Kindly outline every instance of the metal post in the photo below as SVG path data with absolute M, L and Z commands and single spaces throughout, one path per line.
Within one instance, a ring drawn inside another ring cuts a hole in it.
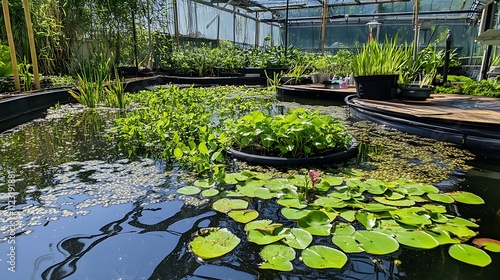
M 418 42 L 419 38 L 418 34 L 419 30 L 419 14 L 418 16 L 419 8 L 419 4 L 420 0 L 414 0 L 413 17 L 414 38 L 413 47 L 413 60 L 416 61 L 418 57 L 419 48 L 419 44 Z
M 2 4 L 5 24 L 6 28 L 7 37 L 9 46 L 13 73 L 14 77 L 14 82 L 16 91 L 20 91 L 20 84 L 19 75 L 17 67 L 17 62 L 12 32 L 10 20 L 10 16 L 8 8 L 8 0 L 2 0 Z
M 178 9 L 177 0 L 173 0 L 172 4 L 173 4 L 174 23 L 174 36 L 176 44 L 179 45 L 180 41 L 179 36 L 180 38 L 179 31 L 179 24 L 178 13 Z
M 289 11 L 289 0 L 287 0 L 286 3 L 286 7 L 285 24 L 285 51 L 284 49 L 285 56 L 287 55 L 288 43 L 288 29 Z
M 443 81 L 446 85 L 448 73 L 450 61 L 450 52 L 452 40 L 452 37 L 451 30 L 448 30 L 448 33 L 446 38 L 445 55 L 445 59 L 443 73 Z

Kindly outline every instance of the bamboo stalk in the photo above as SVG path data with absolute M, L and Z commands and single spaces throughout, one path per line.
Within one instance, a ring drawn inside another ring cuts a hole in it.
M 40 80 L 38 67 L 37 56 L 35 46 L 34 36 L 29 7 L 28 0 L 23 0 L 24 9 L 26 24 L 27 25 L 28 37 L 30 47 L 30 51 L 33 69 L 34 79 L 35 85 L 35 89 L 39 89 L 41 88 L 40 84 Z
M 2 4 L 5 23 L 9 47 L 10 51 L 10 55 L 12 64 L 14 79 L 15 87 L 16 91 L 20 91 L 20 83 L 18 70 L 17 66 L 17 62 L 12 32 L 10 20 L 10 16 L 8 6 L 8 0 L 2 0 Z

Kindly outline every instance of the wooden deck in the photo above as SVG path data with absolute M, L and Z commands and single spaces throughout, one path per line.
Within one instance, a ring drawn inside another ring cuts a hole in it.
M 355 104 L 366 107 L 370 107 L 397 113 L 402 114 L 408 114 L 414 117 L 431 118 L 445 120 L 450 120 L 460 122 L 469 122 L 474 123 L 500 125 L 500 98 L 479 97 L 463 95 L 443 94 L 433 94 L 429 100 L 416 102 L 400 100 L 382 101 L 361 99 L 355 98 L 352 100 Z

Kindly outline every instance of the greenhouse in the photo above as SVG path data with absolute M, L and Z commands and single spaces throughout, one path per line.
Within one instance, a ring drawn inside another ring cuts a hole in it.
M 2 0 L 0 39 L 0 279 L 369 279 L 497 279 L 500 272 L 500 191 L 497 184 L 500 177 L 500 5 L 494 0 L 235 0 Z

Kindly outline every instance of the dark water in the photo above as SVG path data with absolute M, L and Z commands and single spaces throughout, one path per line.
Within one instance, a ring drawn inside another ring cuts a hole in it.
M 494 262 L 485 268 L 479 268 L 456 261 L 448 256 L 446 245 L 426 252 L 405 248 L 390 256 L 374 256 L 366 254 L 349 254 L 349 263 L 341 270 L 314 270 L 308 268 L 296 258 L 293 272 L 280 272 L 259 269 L 261 247 L 245 241 L 244 227 L 225 215 L 212 211 L 208 200 L 177 195 L 174 190 L 186 183 L 175 166 L 165 166 L 162 162 L 149 159 L 129 159 L 104 136 L 115 113 L 105 111 L 98 113 L 78 112 L 90 116 L 70 119 L 55 115 L 47 120 L 29 124 L 12 133 L 0 136 L 0 280 L 48 279 L 361 279 L 497 279 L 500 272 L 500 253 L 489 253 Z M 486 205 L 474 206 L 458 205 L 458 212 L 465 217 L 476 217 L 480 225 L 479 236 L 500 239 L 500 164 L 477 159 L 470 164 L 474 167 L 464 174 L 450 176 L 450 181 L 442 184 L 441 188 L 458 189 L 474 192 L 485 199 Z M 206 262 L 199 260 L 187 249 L 193 233 L 204 227 L 226 227 L 243 240 L 235 250 L 222 258 Z M 261 211 L 261 217 L 286 222 L 278 213 L 279 209 L 275 203 L 254 200 L 250 207 Z M 16 195 L 13 200 L 7 193 L 9 173 L 15 177 Z M 330 238 L 318 238 L 315 243 L 331 243 Z M 401 265 L 393 265 L 396 258 Z

